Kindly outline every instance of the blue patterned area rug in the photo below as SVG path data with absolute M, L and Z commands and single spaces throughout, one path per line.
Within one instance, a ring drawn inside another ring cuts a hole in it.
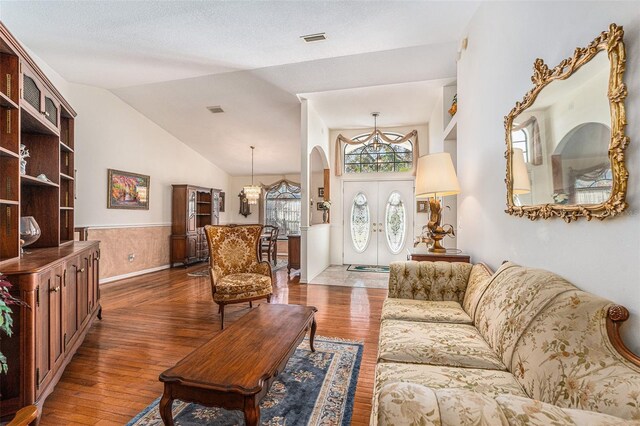
M 273 383 L 268 393 L 260 403 L 260 424 L 266 426 L 339 425 L 349 426 L 352 414 L 355 392 L 363 348 L 362 343 L 334 338 L 320 337 L 316 336 L 314 343 L 316 353 L 310 351 L 308 338 L 302 342 L 291 357 L 284 370 Z M 181 426 L 204 425 L 244 425 L 244 418 L 242 412 L 202 406 L 177 400 L 173 404 L 173 413 L 175 424 Z M 159 398 L 129 422 L 127 426 L 163 426 L 158 409 Z

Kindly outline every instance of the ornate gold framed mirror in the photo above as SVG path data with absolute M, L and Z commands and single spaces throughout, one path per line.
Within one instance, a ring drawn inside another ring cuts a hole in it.
M 625 201 L 628 175 L 624 158 L 629 139 L 625 134 L 626 119 L 624 103 L 627 93 L 623 78 L 626 61 L 622 27 L 611 23 L 608 31 L 602 33 L 585 48 L 577 48 L 572 56 L 551 69 L 539 58 L 534 62 L 533 87 L 505 118 L 506 142 L 506 159 L 507 213 L 531 219 L 561 217 L 568 223 L 581 217 L 603 219 L 620 213 L 628 206 Z

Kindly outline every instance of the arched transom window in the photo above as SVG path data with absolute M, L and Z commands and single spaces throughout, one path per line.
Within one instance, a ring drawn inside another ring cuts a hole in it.
M 265 225 L 271 225 L 279 228 L 279 236 L 286 236 L 299 233 L 301 213 L 301 189 L 299 184 L 282 180 L 265 191 Z
M 413 163 L 413 140 L 408 140 L 402 143 L 393 144 L 387 143 L 377 138 L 366 141 L 371 134 L 369 133 L 352 138 L 353 141 L 364 141 L 359 145 L 353 145 L 349 144 L 344 146 L 344 173 L 351 173 L 401 172 L 408 172 L 412 171 Z M 383 132 L 384 136 L 393 141 L 402 139 L 404 136 L 400 134 L 389 132 Z

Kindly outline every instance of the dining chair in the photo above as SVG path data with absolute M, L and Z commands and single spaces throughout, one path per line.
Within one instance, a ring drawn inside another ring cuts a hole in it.
M 264 237 L 261 242 L 260 253 L 261 259 L 264 259 L 264 255 L 266 254 L 266 259 L 274 265 L 276 265 L 277 261 L 277 244 L 279 232 L 279 228 L 275 226 L 267 225 L 263 229 L 263 235 Z

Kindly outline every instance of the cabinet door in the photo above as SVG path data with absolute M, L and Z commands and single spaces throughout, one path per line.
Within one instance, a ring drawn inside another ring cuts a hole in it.
M 98 248 L 93 254 L 92 261 L 93 259 L 93 266 L 92 270 L 91 283 L 94 289 L 93 293 L 94 297 L 93 303 L 94 309 L 98 303 L 99 304 L 100 299 L 99 278 L 99 269 L 100 251 Z
M 195 232 L 197 224 L 197 214 L 196 216 L 197 206 L 196 191 L 191 189 L 188 190 L 187 215 L 187 232 Z
M 62 281 L 61 268 L 46 270 L 39 274 L 36 301 L 36 398 L 42 389 L 55 373 L 56 364 L 63 360 L 64 350 L 64 343 L 62 327 L 63 322 L 62 309 Z
M 63 327 L 64 322 L 62 305 L 63 301 L 63 267 L 58 267 L 53 270 L 52 278 L 49 283 L 49 302 L 50 306 L 49 311 L 50 340 L 52 365 L 55 366 L 61 362 L 65 351 L 65 345 Z
M 50 297 L 53 293 L 50 292 L 53 282 L 52 271 L 45 271 L 38 276 L 38 285 L 36 289 L 36 299 L 35 322 L 36 327 L 35 344 L 36 390 L 35 388 L 36 398 L 40 395 L 40 391 L 46 382 L 50 379 L 52 370 L 50 340 L 50 326 L 49 322 L 50 314 Z
M 197 252 L 197 235 L 188 235 L 187 238 L 187 259 L 192 260 L 196 258 Z
M 44 99 L 43 110 L 44 118 L 54 126 L 57 128 L 59 127 L 59 114 L 60 110 L 59 105 L 52 97 L 45 94 Z
M 85 322 L 88 318 L 88 300 L 89 296 L 87 274 L 84 256 L 82 255 L 74 259 L 73 268 L 76 275 L 77 291 L 76 295 L 77 311 L 77 320 L 78 328 L 82 328 Z
M 77 282 L 74 264 L 77 264 L 77 258 L 75 258 L 66 262 L 63 274 L 63 308 L 65 315 L 65 322 L 64 331 L 65 345 L 71 341 L 75 336 L 79 328 L 77 306 Z

